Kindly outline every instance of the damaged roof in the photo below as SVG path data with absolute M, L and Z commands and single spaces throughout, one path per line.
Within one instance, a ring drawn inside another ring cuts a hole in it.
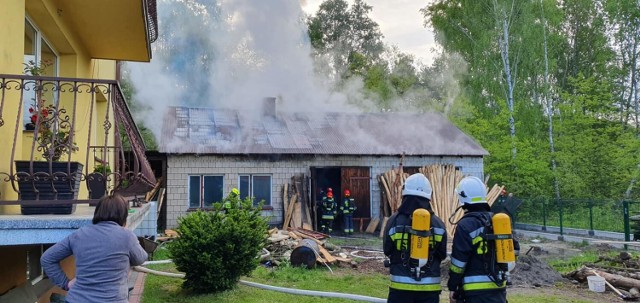
M 480 156 L 489 155 L 486 150 L 441 115 L 433 113 L 410 114 L 406 113 L 293 113 L 279 112 L 273 115 L 240 112 L 236 110 L 204 108 L 170 107 L 164 124 L 160 147 L 161 152 L 175 154 L 313 154 L 336 155 L 401 155 L 448 156 Z

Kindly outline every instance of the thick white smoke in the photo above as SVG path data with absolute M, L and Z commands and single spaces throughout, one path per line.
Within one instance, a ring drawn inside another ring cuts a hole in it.
M 159 0 L 158 7 L 160 29 L 171 32 L 161 32 L 161 38 L 154 45 L 154 57 L 150 63 L 127 63 L 128 74 L 136 90 L 135 99 L 149 109 L 139 117 L 159 137 L 162 125 L 162 112 L 168 106 L 184 105 L 189 106 L 243 109 L 260 109 L 264 97 L 273 96 L 278 98 L 278 111 L 358 111 L 353 105 L 349 105 L 347 99 L 364 100 L 359 83 L 343 86 L 340 92 L 334 91 L 332 81 L 315 73 L 304 15 L 299 2 L 288 0 L 275 0 L 265 1 L 243 0 L 198 1 L 188 0 L 179 1 Z

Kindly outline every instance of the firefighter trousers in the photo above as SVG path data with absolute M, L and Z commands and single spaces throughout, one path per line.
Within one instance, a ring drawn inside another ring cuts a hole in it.
M 481 294 L 471 294 L 465 293 L 464 303 L 507 303 L 506 294 L 506 290 L 500 290 L 502 291 L 488 292 L 484 292 Z
M 343 230 L 345 234 L 351 234 L 354 232 L 353 223 L 353 214 L 343 214 Z
M 415 291 L 399 290 L 390 288 L 387 303 L 439 303 L 440 291 Z

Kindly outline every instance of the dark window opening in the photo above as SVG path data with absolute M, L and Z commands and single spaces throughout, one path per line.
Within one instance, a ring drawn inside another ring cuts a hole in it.
M 271 176 L 267 175 L 239 175 L 239 184 L 240 198 L 245 199 L 248 197 L 253 197 L 253 205 L 256 206 L 261 202 L 263 202 L 263 206 L 270 206 L 272 197 L 272 180 Z
M 223 181 L 223 176 L 194 175 L 196 176 L 189 176 L 189 208 L 211 208 L 214 203 L 223 201 L 223 190 L 224 186 Z

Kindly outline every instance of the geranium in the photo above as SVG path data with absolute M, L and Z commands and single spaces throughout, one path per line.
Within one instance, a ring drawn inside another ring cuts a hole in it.
M 47 109 L 48 108 L 43 108 L 39 111 L 33 106 L 32 105 L 29 109 L 29 113 L 31 114 L 30 121 L 31 119 L 31 123 L 36 124 L 39 119 L 39 117 L 42 117 L 44 119 L 48 118 L 49 112 Z

